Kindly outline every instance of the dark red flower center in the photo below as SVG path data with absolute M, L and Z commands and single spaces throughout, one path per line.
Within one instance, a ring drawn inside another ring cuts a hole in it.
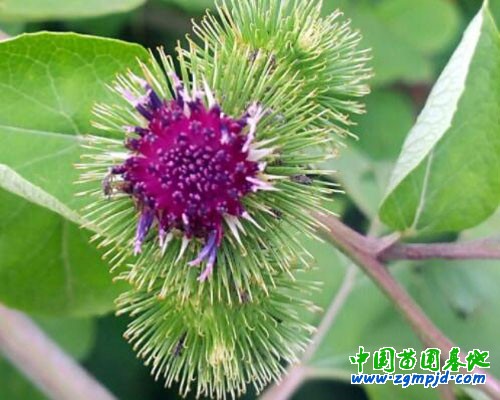
M 205 249 L 205 257 L 210 257 L 212 248 L 219 246 L 223 236 L 223 222 L 225 216 L 242 216 L 245 212 L 241 199 L 251 191 L 256 190 L 255 183 L 260 164 L 249 159 L 251 135 L 244 131 L 248 125 L 249 113 L 238 120 L 225 116 L 217 105 L 207 108 L 200 98 L 190 99 L 183 95 L 184 88 L 179 87 L 176 100 L 163 100 L 148 86 L 148 95 L 134 105 L 147 121 L 147 128 L 132 128 L 136 135 L 126 140 L 126 146 L 132 152 L 124 163 L 113 168 L 111 173 L 122 177 L 121 189 L 133 198 L 141 215 L 137 231 L 135 252 L 140 252 L 141 245 L 156 221 L 161 242 L 167 233 L 174 229 L 181 231 L 188 238 L 204 238 L 209 248 Z

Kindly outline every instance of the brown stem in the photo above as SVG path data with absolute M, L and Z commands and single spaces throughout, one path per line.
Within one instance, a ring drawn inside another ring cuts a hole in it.
M 0 351 L 34 384 L 48 397 L 53 400 L 115 400 L 114 396 L 105 388 L 101 385 L 64 352 L 49 338 L 27 317 L 19 312 L 8 309 L 0 304 Z
M 451 243 L 419 244 L 397 244 L 391 247 L 379 254 L 379 259 L 385 261 L 399 259 L 419 260 L 436 258 L 441 259 L 500 259 L 500 242 L 492 239 L 487 239 L 467 242 Z
M 457 400 L 457 397 L 454 390 L 454 385 L 452 384 L 448 384 L 450 385 L 440 385 L 437 387 L 440 393 L 440 397 L 444 400 Z
M 366 245 L 366 238 L 360 238 L 359 234 L 343 224 L 337 218 L 317 213 L 316 217 L 327 229 L 325 237 L 357 264 L 379 287 L 394 304 L 408 322 L 425 346 L 440 348 L 444 359 L 454 345 L 431 321 L 417 303 L 413 300 L 402 286 L 394 279 L 385 266 L 378 261 L 372 251 L 371 247 Z M 480 388 L 495 400 L 500 400 L 500 384 L 491 376 L 487 376 L 486 384 Z
M 290 399 L 295 392 L 307 379 L 308 375 L 308 371 L 306 367 L 301 365 L 297 365 L 290 368 L 283 381 L 278 383 L 274 385 L 264 392 L 264 393 L 260 398 L 260 400 L 286 400 Z

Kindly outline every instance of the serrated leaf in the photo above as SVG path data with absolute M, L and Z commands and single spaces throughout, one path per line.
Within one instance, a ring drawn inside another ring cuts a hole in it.
M 392 228 L 403 231 L 432 233 L 448 231 L 457 231 L 474 226 L 490 216 L 499 205 L 500 199 L 500 36 L 487 8 L 483 8 L 472 21 L 461 42 L 432 91 L 428 101 L 416 124 L 408 136 L 395 169 L 380 212 L 381 219 Z
M 115 13 L 125 12 L 138 7 L 143 4 L 145 0 L 108 0 L 104 1 L 100 0 L 3 0 L 0 4 L 0 20 L 36 21 L 92 17 Z

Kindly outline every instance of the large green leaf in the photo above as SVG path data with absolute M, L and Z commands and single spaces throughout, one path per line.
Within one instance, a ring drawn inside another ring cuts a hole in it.
M 381 85 L 396 81 L 402 81 L 413 83 L 429 81 L 434 76 L 434 68 L 433 61 L 431 56 L 446 49 L 454 40 L 459 28 L 459 15 L 455 7 L 446 0 L 424 0 L 412 2 L 405 0 L 324 0 L 325 13 L 329 13 L 338 8 L 345 12 L 346 16 L 352 19 L 353 26 L 361 31 L 364 37 L 363 44 L 373 50 L 373 65 L 375 73 L 374 84 Z
M 79 175 L 73 165 L 80 160 L 81 151 L 77 135 L 96 132 L 91 125 L 92 116 L 91 109 L 96 102 L 106 102 L 112 95 L 106 85 L 111 83 L 118 73 L 125 73 L 128 69 L 137 70 L 137 58 L 144 59 L 148 57 L 146 50 L 139 46 L 114 40 L 71 34 L 40 33 L 31 35 L 24 35 L 0 44 L 0 144 L 0 164 L 5 164 L 33 184 L 57 199 L 71 209 L 78 209 L 80 205 L 74 195 L 79 189 L 74 183 Z
M 82 359 L 88 354 L 92 347 L 95 339 L 95 324 L 93 320 L 89 319 L 59 319 L 35 318 L 35 322 L 67 352 L 77 359 Z M 0 355 L 0 398 L 3 399 L 15 400 L 19 399 L 28 400 L 42 400 L 46 399 L 27 379 L 4 359 Z
M 62 19 L 90 17 L 122 12 L 128 11 L 137 7 L 144 3 L 145 0 L 108 0 L 104 1 L 100 0 L 2 0 L 0 3 L 0 20 L 12 20 L 33 21 Z
M 429 232 L 457 231 L 476 225 L 492 214 L 500 203 L 500 38 L 493 20 L 487 8 L 483 7 L 471 23 L 460 44 L 432 91 L 428 101 L 417 122 L 406 141 L 392 177 L 380 214 L 382 220 L 394 229 L 412 232 Z
M 112 284 L 108 266 L 101 259 L 102 253 L 89 243 L 90 233 L 80 228 L 76 224 L 48 209 L 29 202 L 4 190 L 0 190 L 0 301 L 12 307 L 34 313 L 48 315 L 92 315 L 105 313 L 113 309 L 113 300 L 123 289 L 122 285 Z
M 0 213 L 1 217 L 0 228 L 0 300 L 13 307 L 36 313 L 66 315 L 85 315 L 108 312 L 112 307 L 112 301 L 120 288 L 112 285 L 106 264 L 101 261 L 101 253 L 88 243 L 90 233 L 79 229 L 77 225 L 81 222 L 77 212 L 80 206 L 75 197 L 77 173 L 72 165 L 80 159 L 79 134 L 94 131 L 90 124 L 93 103 L 108 99 L 109 93 L 105 85 L 112 81 L 117 73 L 137 65 L 136 57 L 144 58 L 148 55 L 142 47 L 115 41 L 68 34 L 44 34 L 23 36 L 0 44 L 0 85 L 2 92 L 0 99 L 0 186 Z
M 6 191 L 19 196 L 31 202 L 54 212 L 65 218 L 69 221 L 79 224 L 83 224 L 83 221 L 77 212 L 70 209 L 54 197 L 41 189 L 22 177 L 13 170 L 7 166 L 0 164 L 0 187 Z M 8 211 L 8 206 L 3 208 Z

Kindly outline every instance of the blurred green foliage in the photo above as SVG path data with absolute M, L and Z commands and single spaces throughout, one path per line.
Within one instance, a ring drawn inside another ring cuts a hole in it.
M 360 140 L 351 144 L 330 166 L 339 171 L 333 178 L 342 184 L 347 193 L 339 203 L 338 211 L 356 228 L 363 230 L 376 216 L 387 186 L 388 180 L 404 141 L 435 80 L 457 45 L 466 26 L 481 5 L 480 0 L 325 0 L 324 9 L 326 14 L 340 8 L 364 35 L 364 46 L 373 48 L 373 92 L 366 100 L 368 113 L 356 119 L 357 125 L 353 130 Z M 169 51 L 189 29 L 189 19 L 200 15 L 204 9 L 214 6 L 212 0 L 150 0 L 140 7 L 141 0 L 102 2 L 50 0 L 8 0 L 0 4 L 0 30 L 12 35 L 43 30 L 70 31 L 122 39 L 152 47 L 163 45 Z M 354 289 L 334 326 L 313 360 L 313 365 L 330 374 L 333 382 L 322 381 L 308 384 L 298 391 L 294 399 L 371 399 L 382 400 L 401 399 L 414 400 L 438 398 L 435 393 L 415 388 L 402 391 L 390 385 L 369 387 L 366 393 L 358 387 L 342 384 L 342 379 L 353 371 L 347 360 L 360 344 L 373 348 L 388 345 L 400 347 L 419 347 L 418 341 L 390 304 L 368 279 L 359 275 Z M 439 263 L 405 263 L 392 266 L 395 272 L 437 324 L 463 346 L 473 347 L 478 343 L 492 353 L 493 371 L 500 374 L 500 350 L 497 339 L 500 323 L 491 317 L 500 304 L 495 284 L 499 281 L 498 263 L 457 263 L 449 264 Z M 106 385 L 122 400 L 178 399 L 175 388 L 167 391 L 153 381 L 148 372 L 121 337 L 127 320 L 108 316 L 94 320 L 40 319 L 42 326 Z M 327 244 L 309 243 L 310 250 L 317 258 L 317 267 L 310 276 L 325 282 L 317 297 L 318 304 L 326 308 L 343 280 L 348 262 Z M 44 397 L 4 361 L 0 360 L 0 399 L 17 400 L 38 400 Z M 498 215 L 479 227 L 462 233 L 463 237 L 472 238 L 484 236 L 498 230 Z M 109 76 L 127 62 L 117 52 L 114 67 L 101 65 L 96 68 Z M 53 182 L 55 196 L 64 202 L 70 202 L 71 190 L 60 188 Z M 23 307 L 39 315 L 57 303 L 44 305 L 36 302 Z M 500 20 L 500 0 L 490 0 L 492 13 Z M 40 217 L 56 225 L 62 222 L 45 210 Z M 31 260 L 30 268 L 42 268 L 52 259 L 39 257 L 39 264 Z M 72 228 L 69 241 L 81 240 L 82 233 Z M 41 211 L 29 204 L 26 209 L 35 216 Z M 13 203 L 12 196 L 0 191 L 0 197 Z M 79 76 L 90 81 L 93 70 Z M 111 307 L 108 295 L 103 301 L 107 310 Z M 74 99 L 75 110 L 85 96 Z M 34 106 L 28 102 L 18 105 L 27 109 Z M 79 63 L 74 57 L 68 57 L 68 63 Z M 255 399 L 255 394 L 249 393 L 247 399 Z M 50 301 L 65 302 L 55 297 Z M 80 257 L 93 258 L 92 253 Z M 474 331 L 474 327 L 481 327 L 481 332 Z M 95 260 L 94 265 L 105 268 Z M 49 120 L 48 130 L 54 127 Z M 37 95 L 43 95 L 43 87 Z

